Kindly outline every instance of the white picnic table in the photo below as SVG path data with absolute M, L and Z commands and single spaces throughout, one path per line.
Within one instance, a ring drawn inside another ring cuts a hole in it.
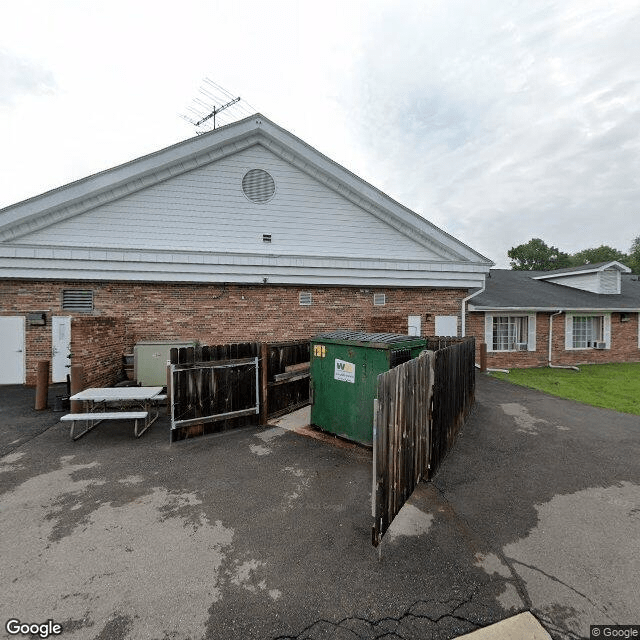
M 70 397 L 70 401 L 81 401 L 85 403 L 86 413 L 73 413 L 63 416 L 60 420 L 71 422 L 71 436 L 75 441 L 92 429 L 104 420 L 135 420 L 134 432 L 136 437 L 140 437 L 157 419 L 159 415 L 157 408 L 154 413 L 152 409 L 153 400 L 159 397 L 163 389 L 162 387 L 115 387 L 111 388 L 88 388 Z M 87 421 L 87 426 L 84 431 L 74 436 L 75 422 L 81 420 Z M 108 410 L 108 405 L 128 405 L 126 409 Z M 127 409 L 132 405 L 138 405 L 143 411 L 132 411 Z M 144 420 L 144 428 L 138 432 L 138 420 Z

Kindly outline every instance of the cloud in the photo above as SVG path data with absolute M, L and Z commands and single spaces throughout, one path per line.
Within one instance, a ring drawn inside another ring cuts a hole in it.
M 640 230 L 636 207 L 640 193 L 640 74 L 636 63 L 640 56 L 640 10 L 635 3 L 586 1 L 559 3 L 504 3 L 497 0 L 473 4 L 457 1 L 417 3 L 408 2 L 384 6 L 363 30 L 362 48 L 354 83 L 344 91 L 344 107 L 351 110 L 361 143 L 371 151 L 371 162 L 379 163 L 386 184 L 378 186 L 505 267 L 507 248 L 539 236 L 568 252 L 607 243 L 625 250 Z
M 52 73 L 38 63 L 19 57 L 4 49 L 0 49 L 0 106 L 13 106 L 24 95 L 40 95 L 53 92 L 57 87 Z

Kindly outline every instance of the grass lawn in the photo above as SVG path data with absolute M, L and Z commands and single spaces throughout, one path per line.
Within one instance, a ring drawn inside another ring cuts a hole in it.
M 509 374 L 495 372 L 490 375 L 520 385 L 532 388 L 557 396 L 626 413 L 640 415 L 640 363 L 626 363 L 622 364 L 581 365 L 579 372 L 569 369 L 534 368 L 530 369 L 512 369 Z

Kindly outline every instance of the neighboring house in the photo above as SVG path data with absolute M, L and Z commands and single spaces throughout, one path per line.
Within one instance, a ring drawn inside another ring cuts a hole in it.
M 90 384 L 111 384 L 122 367 L 122 356 L 141 340 L 199 341 L 209 343 L 303 339 L 337 327 L 429 335 L 459 333 L 463 300 L 470 290 L 482 287 L 492 262 L 414 213 L 264 117 L 256 115 L 0 210 L 0 383 L 34 383 L 38 360 L 52 360 L 52 380 L 64 380 L 70 363 L 84 364 Z
M 619 262 L 609 262 L 543 272 L 504 270 L 491 270 L 485 289 L 478 292 L 468 301 L 467 333 L 487 344 L 487 363 L 489 367 L 504 368 L 555 365 L 570 365 L 592 363 L 640 361 L 640 340 L 639 327 L 640 305 L 640 276 L 630 274 L 630 269 Z

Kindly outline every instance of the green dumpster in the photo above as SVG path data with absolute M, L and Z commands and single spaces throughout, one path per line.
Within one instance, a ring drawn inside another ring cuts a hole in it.
M 426 347 L 426 340 L 420 337 L 385 333 L 367 333 L 346 329 L 317 335 L 311 342 L 311 423 L 323 430 L 362 444 L 371 445 L 373 441 L 373 401 L 376 396 L 378 375 L 400 364 L 418 356 Z

